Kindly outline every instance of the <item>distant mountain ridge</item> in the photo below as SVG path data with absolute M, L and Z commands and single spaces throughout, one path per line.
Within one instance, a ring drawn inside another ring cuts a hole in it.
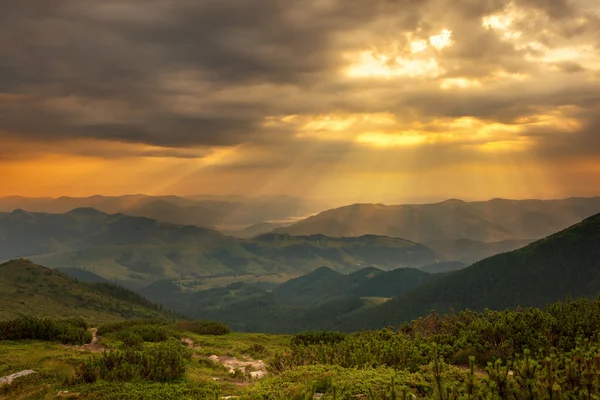
M 488 201 L 466 202 L 456 199 L 430 204 L 385 205 L 381 204 L 355 204 L 326 211 L 298 222 L 289 227 L 276 229 L 276 232 L 297 235 L 320 233 L 329 236 L 360 236 L 366 234 L 386 235 L 400 237 L 422 243 L 440 240 L 468 239 L 486 242 L 496 242 L 512 239 L 529 239 L 547 235 L 592 215 L 600 211 L 600 196 L 591 198 L 575 198 L 560 200 L 516 200 L 494 199 Z
M 143 217 L 136 217 L 119 214 L 106 214 L 92 208 L 78 208 L 63 214 L 36 213 L 20 210 L 0 215 L 0 259 L 27 257 L 37 262 L 56 268 L 82 268 L 110 281 L 116 280 L 131 287 L 143 287 L 156 280 L 166 279 L 201 278 L 210 276 L 261 275 L 284 273 L 297 276 L 311 271 L 323 265 L 345 272 L 351 272 L 369 266 L 390 269 L 401 267 L 415 267 L 435 262 L 439 257 L 434 251 L 420 244 L 397 238 L 368 235 L 358 238 L 331 238 L 321 235 L 293 237 L 286 234 L 265 234 L 252 239 L 240 239 L 224 235 L 212 229 L 161 222 Z
M 600 196 L 591 198 L 572 198 L 561 200 L 516 200 L 494 199 L 488 201 L 466 202 L 456 199 L 430 204 L 385 205 L 381 204 L 355 204 L 326 211 L 298 222 L 288 227 L 278 228 L 274 232 L 295 235 L 307 235 L 319 233 L 332 237 L 351 237 L 372 234 L 399 237 L 428 245 L 445 256 L 447 261 L 459 261 L 470 263 L 503 251 L 513 250 L 525 244 L 563 229 L 585 218 L 600 212 Z
M 211 196 L 207 195 L 186 197 L 172 195 L 154 196 L 136 194 L 120 196 L 104 196 L 98 195 L 86 197 L 30 198 L 19 196 L 0 197 L 0 212 L 10 212 L 16 209 L 23 209 L 34 212 L 55 213 L 64 213 L 77 208 L 90 207 L 109 214 L 121 213 L 129 215 L 146 217 L 163 222 L 208 227 L 217 227 L 233 232 L 253 225 L 275 220 L 283 220 L 308 215 L 327 207 L 316 203 L 287 196 L 261 196 L 257 197 L 241 196 Z

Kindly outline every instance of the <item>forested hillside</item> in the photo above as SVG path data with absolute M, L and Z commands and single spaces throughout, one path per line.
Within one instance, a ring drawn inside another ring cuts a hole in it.
M 367 268 L 348 274 L 341 274 L 326 267 L 321 267 L 312 272 L 279 285 L 271 290 L 265 290 L 256 284 L 236 283 L 223 288 L 218 288 L 192 293 L 183 291 L 176 285 L 165 281 L 154 284 L 141 291 L 149 298 L 164 305 L 170 309 L 177 310 L 192 318 L 207 318 L 222 321 L 239 331 L 252 332 L 289 333 L 312 329 L 323 329 L 332 327 L 343 317 L 365 309 L 369 309 L 428 281 L 433 276 L 425 272 L 410 268 L 401 268 L 390 271 L 384 271 L 374 268 Z
M 499 310 L 509 307 L 526 306 L 543 306 L 552 301 L 581 296 L 594 297 L 600 293 L 600 213 L 587 219 L 567 229 L 531 244 L 521 249 L 491 257 L 462 270 L 437 276 L 419 287 L 409 291 L 374 309 L 350 317 L 341 322 L 338 327 L 347 330 L 381 327 L 391 324 L 397 324 L 426 315 L 433 309 L 443 314 L 454 310 L 468 309 L 481 311 L 487 308 Z

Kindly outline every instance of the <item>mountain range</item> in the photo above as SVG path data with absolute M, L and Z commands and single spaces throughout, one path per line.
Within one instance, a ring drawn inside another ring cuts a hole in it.
M 345 272 L 352 272 L 368 266 L 373 266 L 388 270 L 400 267 L 419 266 L 434 263 L 439 257 L 434 251 L 420 244 L 397 238 L 368 235 L 356 238 L 331 238 L 321 235 L 292 237 L 286 234 L 266 234 L 250 239 L 240 239 L 224 235 L 212 229 L 161 222 L 144 217 L 136 217 L 119 214 L 107 214 L 91 208 L 78 208 L 62 214 L 35 213 L 21 210 L 0 214 L 0 259 L 27 257 L 42 264 L 55 268 L 75 267 L 86 270 L 106 279 L 139 288 L 160 279 L 193 279 L 217 276 L 288 274 L 296 276 L 309 272 L 323 265 Z
M 495 199 L 485 201 L 467 202 L 455 199 L 429 204 L 384 205 L 380 204 L 356 204 L 314 213 L 328 208 L 326 204 L 284 196 L 270 196 L 252 197 L 237 195 L 161 196 L 127 195 L 121 196 L 61 197 L 57 198 L 28 198 L 16 196 L 0 198 L 0 213 L 21 209 L 32 212 L 65 213 L 78 208 L 93 208 L 104 213 L 146 217 L 157 221 L 215 229 L 225 234 L 242 238 L 252 238 L 269 232 L 287 233 L 293 236 L 307 236 L 320 234 L 331 237 L 357 237 L 365 235 L 375 235 L 396 237 L 424 244 L 438 253 L 440 261 L 457 261 L 467 265 L 498 253 L 514 250 L 573 224 L 600 211 L 600 197 L 556 200 L 517 200 Z M 315 214 L 307 219 L 301 216 Z
M 318 233 L 333 237 L 347 237 L 371 234 L 399 237 L 424 244 L 444 255 L 446 260 L 460 261 L 468 264 L 498 253 L 512 250 L 563 229 L 585 218 L 600 212 L 600 197 L 592 198 L 573 198 L 561 200 L 517 200 L 493 199 L 488 201 L 468 202 L 454 199 L 432 204 L 385 205 L 381 204 L 356 204 L 325 211 L 286 227 L 278 228 L 276 232 L 294 235 L 308 235 Z
M 221 320 L 238 330 L 268 332 L 292 332 L 321 329 L 351 331 L 397 325 L 427 315 L 433 310 L 443 313 L 466 309 L 478 311 L 543 305 L 571 297 L 596 297 L 600 292 L 600 213 L 559 232 L 517 250 L 496 255 L 460 270 L 438 274 L 426 273 L 430 266 L 424 266 L 420 269 L 406 268 L 384 271 L 374 268 L 365 268 L 349 274 L 342 274 L 325 267 L 267 290 L 249 284 L 239 283 L 222 288 L 190 294 L 182 292 L 176 285 L 169 286 L 168 297 L 155 288 L 148 288 L 145 294 L 156 301 L 168 300 L 163 304 L 194 317 L 202 315 Z
M 29 198 L 18 196 L 0 197 L 0 212 L 10 212 L 16 209 L 23 209 L 33 212 L 64 213 L 77 208 L 93 208 L 109 214 L 122 213 L 133 216 L 143 216 L 163 222 L 208 227 L 216 227 L 226 233 L 236 232 L 242 235 L 248 235 L 243 231 L 246 227 L 270 221 L 288 220 L 292 222 L 295 218 L 307 215 L 325 209 L 327 205 L 286 196 L 270 196 L 252 197 L 236 195 L 226 196 L 215 196 L 208 195 L 187 197 L 175 196 L 150 196 L 141 195 L 73 197 L 45 198 Z M 283 226 L 279 223 L 274 223 L 275 227 Z M 260 229 L 258 233 L 268 232 Z M 253 230 L 250 234 L 254 234 L 257 230 Z
M 146 218 L 104 213 L 91 209 L 77 209 L 64 214 L 32 213 L 18 210 L 0 215 L 0 250 L 6 257 L 12 251 L 27 251 L 25 244 L 29 239 L 34 251 L 56 251 L 38 256 L 44 258 L 99 255 L 118 264 L 130 279 L 147 285 L 138 291 L 154 303 L 128 290 L 105 281 L 108 269 L 95 264 L 86 265 L 85 269 L 65 268 L 63 273 L 23 260 L 13 260 L 0 265 L 0 314 L 3 318 L 32 313 L 65 316 L 75 315 L 98 320 L 135 316 L 168 318 L 155 303 L 190 317 L 221 320 L 236 330 L 263 332 L 292 332 L 323 329 L 349 331 L 397 325 L 428 314 L 433 310 L 443 313 L 466 309 L 477 310 L 538 306 L 572 297 L 596 297 L 600 291 L 600 213 L 592 216 L 563 230 L 516 250 L 495 255 L 458 270 L 463 265 L 456 262 L 434 262 L 437 253 L 423 245 L 392 237 L 369 235 L 358 237 L 335 238 L 319 235 L 297 237 L 279 233 L 265 234 L 251 240 L 233 238 L 205 228 L 164 223 Z M 241 271 L 247 273 L 258 264 L 266 272 L 287 269 L 302 275 L 281 284 L 269 282 L 236 282 L 210 290 L 190 291 L 182 286 L 178 280 L 185 272 L 196 276 L 198 264 L 165 268 L 159 271 L 145 270 L 150 264 L 138 263 L 125 255 L 135 249 L 141 254 L 166 254 L 166 250 L 194 251 L 222 266 L 229 263 L 229 272 Z M 94 282 L 85 284 L 69 277 L 64 273 Z M 172 273 L 179 278 L 174 279 L 167 274 Z M 330 264 L 318 267 L 324 261 Z

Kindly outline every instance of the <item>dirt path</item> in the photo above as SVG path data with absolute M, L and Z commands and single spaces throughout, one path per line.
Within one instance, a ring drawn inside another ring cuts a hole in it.
M 90 331 L 93 335 L 92 342 L 88 344 L 81 346 L 82 349 L 92 351 L 90 352 L 97 353 L 102 352 L 105 348 L 99 343 L 97 333 L 97 328 L 91 328 Z

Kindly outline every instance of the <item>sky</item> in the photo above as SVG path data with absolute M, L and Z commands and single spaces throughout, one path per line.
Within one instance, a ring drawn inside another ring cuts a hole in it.
M 600 2 L 593 0 L 241 0 L 32 0 L 26 1 L 0 0 L 0 195 L 46 196 L 141 193 L 154 194 L 211 194 L 286 195 L 345 202 L 396 202 L 431 199 L 550 198 L 600 195 Z

